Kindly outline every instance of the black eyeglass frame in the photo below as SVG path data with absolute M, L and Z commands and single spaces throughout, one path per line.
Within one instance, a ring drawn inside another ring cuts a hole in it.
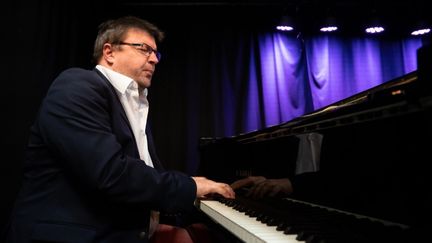
M 134 43 L 124 42 L 120 42 L 115 44 L 122 45 L 128 45 L 134 47 L 138 50 L 142 52 L 143 52 L 144 55 L 148 57 L 154 52 L 157 58 L 159 62 L 160 61 L 162 56 L 160 52 L 152 48 L 152 47 L 145 43 Z

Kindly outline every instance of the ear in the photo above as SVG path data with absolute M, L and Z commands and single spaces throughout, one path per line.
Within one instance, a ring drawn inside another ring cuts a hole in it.
M 108 43 L 105 43 L 103 47 L 103 59 L 109 64 L 113 64 L 113 63 L 115 59 L 115 53 L 113 45 Z

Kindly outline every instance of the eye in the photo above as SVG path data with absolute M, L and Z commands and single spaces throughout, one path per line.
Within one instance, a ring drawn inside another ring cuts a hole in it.
M 144 45 L 143 45 L 141 49 L 143 52 L 150 54 L 154 51 L 153 50 L 151 47 Z

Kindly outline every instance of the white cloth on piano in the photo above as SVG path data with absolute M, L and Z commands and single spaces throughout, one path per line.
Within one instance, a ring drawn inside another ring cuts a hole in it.
M 308 172 L 315 172 L 319 171 L 320 165 L 320 160 L 321 148 L 323 137 L 323 135 L 318 133 L 309 133 L 305 134 L 296 135 L 299 139 L 299 144 L 296 165 L 296 169 L 295 173 L 296 175 Z

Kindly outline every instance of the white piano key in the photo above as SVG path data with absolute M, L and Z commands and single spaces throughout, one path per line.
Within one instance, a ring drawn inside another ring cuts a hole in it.
M 296 235 L 286 235 L 281 231 L 277 231 L 275 226 L 268 226 L 245 214 L 223 204 L 217 201 L 204 200 L 200 202 L 200 209 L 215 221 L 220 224 L 244 242 L 264 242 L 275 243 L 279 242 L 290 243 L 294 243 L 305 242 L 296 240 Z

